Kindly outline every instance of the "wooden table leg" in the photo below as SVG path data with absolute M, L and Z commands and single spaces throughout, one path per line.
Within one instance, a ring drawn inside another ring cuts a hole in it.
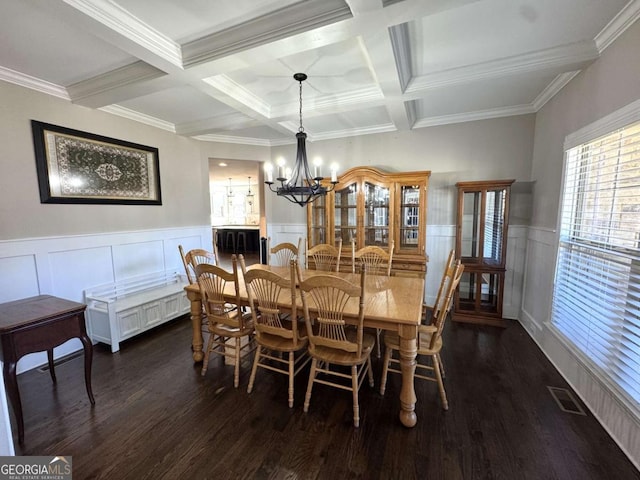
M 202 306 L 199 294 L 194 293 L 187 290 L 187 297 L 190 302 L 190 310 L 192 325 L 192 354 L 194 362 L 202 362 L 204 357 L 203 350 L 202 321 Z
M 95 400 L 92 391 L 91 381 L 92 359 L 93 350 L 92 349 L 92 343 L 88 336 L 89 335 L 84 334 L 79 337 L 83 345 L 84 353 L 85 384 L 87 393 L 91 404 L 95 406 Z
M 399 331 L 400 341 L 400 360 L 402 375 L 402 385 L 400 395 L 400 399 L 401 409 L 399 417 L 402 424 L 407 427 L 414 427 L 417 422 L 417 417 L 415 413 L 415 408 L 416 398 L 414 386 L 414 376 L 416 367 L 417 345 L 416 341 L 417 333 L 417 326 L 401 326 Z
M 20 396 L 18 388 L 16 373 L 16 362 L 11 360 L 5 360 L 3 371 L 3 374 L 7 393 L 13 409 L 18 427 L 18 440 L 20 444 L 24 444 L 24 426 L 23 415 Z
M 53 349 L 48 349 L 47 352 L 48 363 L 50 375 L 53 382 L 53 384 L 57 382 L 55 374 L 54 366 Z

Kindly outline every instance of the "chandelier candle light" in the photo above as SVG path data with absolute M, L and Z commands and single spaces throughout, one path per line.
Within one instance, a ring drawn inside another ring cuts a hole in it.
M 281 184 L 273 188 L 273 165 L 268 162 L 265 166 L 265 182 L 273 192 L 300 206 L 304 206 L 309 203 L 333 190 L 338 182 L 337 177 L 337 164 L 331 164 L 331 186 L 323 186 L 321 183 L 323 179 L 320 169 L 321 163 L 318 158 L 314 163 L 313 177 L 308 164 L 305 144 L 307 135 L 302 124 L 302 82 L 307 79 L 307 75 L 303 73 L 297 73 L 292 76 L 299 84 L 299 110 L 300 126 L 296 134 L 297 142 L 297 151 L 296 160 L 293 170 L 287 168 L 283 159 L 278 159 L 278 169 L 276 181 Z

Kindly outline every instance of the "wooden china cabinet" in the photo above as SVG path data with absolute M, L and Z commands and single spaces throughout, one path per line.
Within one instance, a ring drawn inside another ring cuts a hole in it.
M 342 238 L 341 270 L 351 271 L 351 240 L 355 240 L 356 249 L 375 244 L 387 250 L 393 239 L 394 247 L 392 274 L 425 276 L 427 259 L 426 250 L 426 217 L 427 205 L 426 198 L 430 171 L 387 173 L 371 167 L 357 167 L 349 170 L 339 177 L 335 190 L 307 205 L 307 234 L 310 247 L 323 243 L 336 244 Z
M 452 320 L 498 326 L 507 326 L 502 317 L 502 310 L 504 283 L 506 267 L 506 255 L 510 189 L 514 180 L 491 181 L 461 182 L 456 184 L 458 190 L 456 244 L 456 255 L 464 265 L 465 269 L 455 294 Z

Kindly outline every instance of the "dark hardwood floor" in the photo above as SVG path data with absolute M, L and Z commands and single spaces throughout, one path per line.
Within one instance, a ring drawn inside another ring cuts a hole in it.
M 47 372 L 33 370 L 19 376 L 25 419 L 25 445 L 16 447 L 16 455 L 73 455 L 73 479 L 264 479 L 378 479 L 640 479 L 640 474 L 590 413 L 584 416 L 561 412 L 546 386 L 567 387 L 563 380 L 517 322 L 505 329 L 448 323 L 445 335 L 446 343 L 443 358 L 447 370 L 446 385 L 450 406 L 449 411 L 442 410 L 435 383 L 419 381 L 416 385 L 418 426 L 406 429 L 398 421 L 400 377 L 390 376 L 385 397 L 378 395 L 380 362 L 375 360 L 376 389 L 371 389 L 366 381 L 361 390 L 361 428 L 353 428 L 351 394 L 316 384 L 308 414 L 302 412 L 307 377 L 304 371 L 297 380 L 294 409 L 287 406 L 287 377 L 259 370 L 253 393 L 246 394 L 250 362 L 244 362 L 240 388 L 233 389 L 232 367 L 223 365 L 220 359 L 213 360 L 205 377 L 200 377 L 200 367 L 192 363 L 190 321 L 184 317 L 122 344 L 120 353 L 112 354 L 106 346 L 97 345 L 94 354 L 93 389 L 97 405 L 92 408 L 84 390 L 81 355 L 57 365 L 57 385 L 53 385 Z

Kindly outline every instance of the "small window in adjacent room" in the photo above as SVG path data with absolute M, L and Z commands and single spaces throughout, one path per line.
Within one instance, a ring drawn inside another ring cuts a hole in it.
M 567 137 L 562 208 L 551 321 L 555 330 L 584 363 L 628 405 L 638 414 L 640 413 L 640 120 L 640 109 L 636 105 L 632 122 L 611 132 L 612 122 L 600 121 L 586 133 L 582 131 Z M 624 121 L 629 122 L 629 115 L 624 115 Z M 610 132 L 603 135 L 603 128 Z

